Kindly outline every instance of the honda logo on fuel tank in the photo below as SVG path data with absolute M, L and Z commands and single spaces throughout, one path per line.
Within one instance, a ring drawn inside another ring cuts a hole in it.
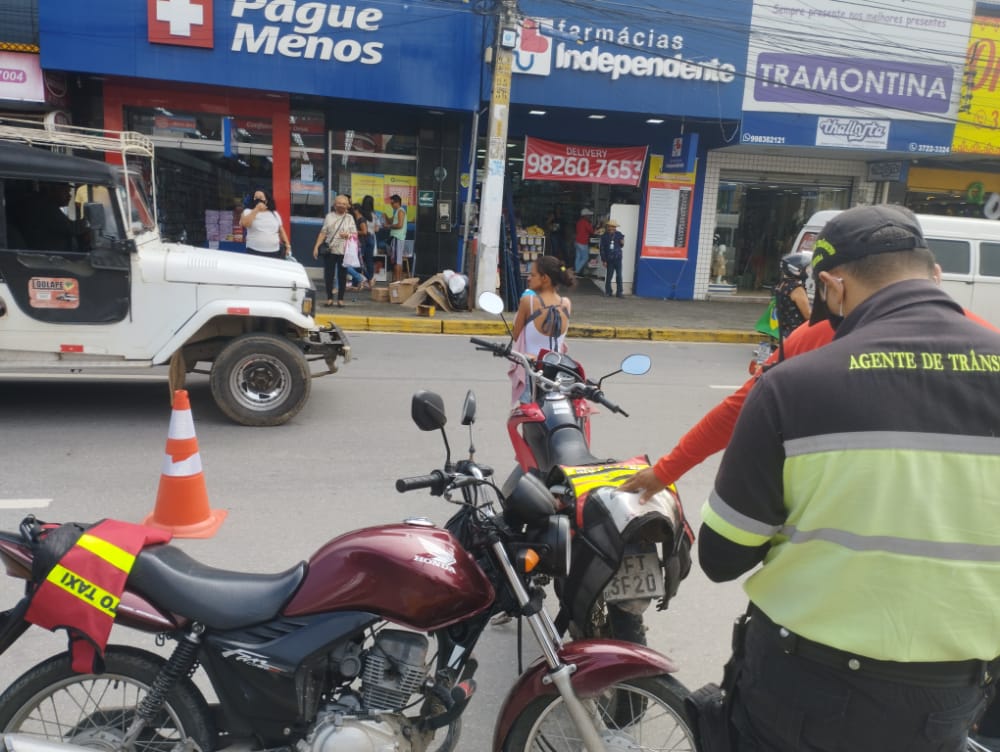
M 148 16 L 148 40 L 152 43 L 207 48 L 213 48 L 213 0 L 147 0 Z

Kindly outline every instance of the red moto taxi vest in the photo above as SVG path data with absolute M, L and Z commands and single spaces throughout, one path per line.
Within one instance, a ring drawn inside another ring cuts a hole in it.
M 169 532 L 115 520 L 103 520 L 84 531 L 72 546 L 52 567 L 33 593 L 25 620 L 50 630 L 65 629 L 68 634 L 73 670 L 83 674 L 103 671 L 103 653 L 113 624 L 120 598 L 136 556 L 144 546 L 168 542 L 172 536 Z

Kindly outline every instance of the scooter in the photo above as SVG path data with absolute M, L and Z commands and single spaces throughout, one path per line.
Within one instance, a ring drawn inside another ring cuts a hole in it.
M 534 582 L 542 576 L 565 577 L 570 567 L 570 524 L 543 483 L 528 475 L 495 506 L 490 469 L 469 457 L 453 464 L 449 449 L 443 468 L 395 481 L 398 492 L 425 489 L 460 508 L 443 529 L 422 518 L 352 531 L 331 540 L 310 558 L 274 575 L 208 568 L 169 543 L 145 547 L 136 557 L 117 608 L 118 625 L 176 644 L 169 659 L 136 647 L 110 646 L 103 654 L 106 670 L 100 674 L 74 674 L 67 652 L 47 659 L 26 672 L 0 695 L 0 729 L 13 752 L 79 752 L 96 747 L 109 752 L 209 752 L 223 745 L 302 752 L 416 752 L 457 749 L 462 714 L 475 694 L 473 649 L 494 614 L 504 610 L 524 617 L 542 654 L 517 680 L 500 708 L 494 732 L 493 750 L 588 750 L 656 748 L 695 749 L 683 710 L 684 687 L 668 675 L 675 669 L 669 658 L 639 645 L 601 640 L 563 642 L 542 606 L 543 591 Z M 24 608 L 47 575 L 32 566 L 49 555 L 46 545 L 66 530 L 27 518 L 19 532 L 0 534 L 0 557 L 9 575 L 27 580 L 27 596 L 0 622 L 0 652 L 9 649 L 28 628 Z M 411 415 L 420 430 L 444 433 L 446 416 L 440 396 L 420 391 L 412 398 Z M 191 678 L 199 664 L 219 701 L 211 708 Z M 470 392 L 463 410 L 463 425 L 474 422 L 475 400 Z
M 591 402 L 627 417 L 627 413 L 604 394 L 601 384 L 610 376 L 622 372 L 638 376 L 648 372 L 651 362 L 646 355 L 631 355 L 623 360 L 619 369 L 595 382 L 587 378 L 582 365 L 565 354 L 543 350 L 536 359 L 512 350 L 513 337 L 503 344 L 472 337 L 475 346 L 523 367 L 533 401 L 514 406 L 506 423 L 518 464 L 503 486 L 509 490 L 524 476 L 540 477 L 560 501 L 560 511 L 570 518 L 574 534 L 573 565 L 567 577 L 553 582 L 562 607 L 556 619 L 557 627 L 579 637 L 609 636 L 645 645 L 643 614 L 655 599 L 660 610 L 665 609 L 689 570 L 693 532 L 685 520 L 679 495 L 673 485 L 640 505 L 639 495 L 621 492 L 617 487 L 637 471 L 650 465 L 647 457 L 638 455 L 624 461 L 595 456 L 590 449 Z M 503 302 L 491 293 L 484 293 L 478 300 L 481 309 L 502 316 Z

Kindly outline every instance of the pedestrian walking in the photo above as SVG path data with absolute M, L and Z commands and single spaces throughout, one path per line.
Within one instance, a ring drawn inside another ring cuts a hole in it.
M 594 230 L 591 218 L 594 214 L 590 209 L 585 207 L 581 211 L 575 227 L 575 240 L 574 247 L 575 251 L 574 268 L 575 274 L 578 276 L 583 273 L 589 260 L 589 249 L 590 237 L 594 234 Z
M 347 241 L 358 233 L 354 219 L 350 212 L 350 201 L 346 195 L 338 195 L 334 201 L 333 211 L 328 213 L 318 234 L 313 251 L 313 258 L 319 258 L 322 254 L 326 295 L 325 307 L 333 307 L 333 287 L 335 280 L 337 287 L 337 307 L 344 307 L 347 270 L 344 264 Z

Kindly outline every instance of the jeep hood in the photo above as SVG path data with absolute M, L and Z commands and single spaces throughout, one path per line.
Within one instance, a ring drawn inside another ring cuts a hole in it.
M 280 260 L 249 255 L 244 253 L 208 249 L 176 244 L 168 244 L 164 268 L 165 281 L 180 283 L 228 285 L 279 288 L 289 288 L 310 289 L 311 283 L 304 267 L 296 261 Z

